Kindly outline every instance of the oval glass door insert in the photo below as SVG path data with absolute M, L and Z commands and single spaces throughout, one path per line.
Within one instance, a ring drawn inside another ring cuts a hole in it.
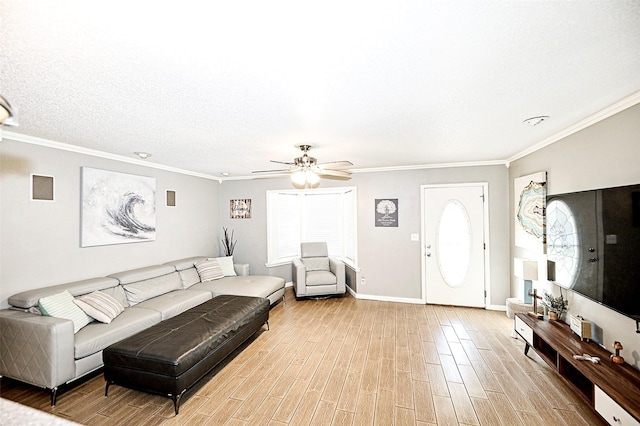
M 437 242 L 438 260 L 440 271 L 443 279 L 446 284 L 451 287 L 460 287 L 463 283 L 469 268 L 471 245 L 471 228 L 468 214 L 463 204 L 456 200 L 449 200 L 444 207 L 439 221 Z

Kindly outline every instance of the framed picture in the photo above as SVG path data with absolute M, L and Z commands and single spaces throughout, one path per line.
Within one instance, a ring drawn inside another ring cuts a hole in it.
M 156 217 L 155 200 L 156 180 L 153 178 L 97 169 L 82 166 L 81 211 L 81 247 L 86 247 L 137 242 L 152 241 L 156 239 Z
M 515 245 L 539 254 L 544 254 L 545 250 L 546 236 L 546 223 L 545 219 L 546 201 L 546 171 L 537 173 L 514 179 L 515 221 Z
M 251 218 L 251 199 L 236 199 L 234 200 L 230 200 L 230 218 L 235 219 L 247 219 Z
M 375 199 L 375 227 L 398 227 L 398 199 Z

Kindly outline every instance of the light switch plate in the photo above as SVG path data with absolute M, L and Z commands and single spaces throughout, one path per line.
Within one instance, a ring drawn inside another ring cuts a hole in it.
M 419 241 L 419 234 L 412 233 L 411 236 L 411 241 Z

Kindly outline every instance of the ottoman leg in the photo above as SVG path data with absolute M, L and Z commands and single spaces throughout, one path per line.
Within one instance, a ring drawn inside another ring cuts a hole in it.
M 111 383 L 109 380 L 106 380 L 105 395 L 106 398 L 108 395 L 108 390 Z
M 182 396 L 183 396 L 186 391 L 186 389 L 184 389 L 178 396 L 172 395 L 172 398 L 174 403 L 174 407 L 175 415 L 177 416 L 179 413 L 179 408 Z

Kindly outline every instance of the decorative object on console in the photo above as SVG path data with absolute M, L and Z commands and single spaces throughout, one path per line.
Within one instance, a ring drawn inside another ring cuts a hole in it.
M 585 360 L 590 361 L 595 364 L 596 364 L 600 362 L 600 358 L 598 357 L 594 357 L 586 353 L 582 355 L 573 355 L 573 358 L 577 360 Z
M 584 320 L 584 318 L 578 315 L 570 315 L 570 326 L 571 330 L 575 333 L 584 341 L 588 341 L 592 338 L 591 327 L 591 322 Z
M 156 221 L 155 198 L 156 180 L 153 178 L 84 167 L 82 167 L 82 190 L 81 194 L 82 212 L 81 246 L 85 247 L 136 242 L 151 241 L 155 240 L 156 230 Z
M 514 261 L 514 275 L 524 280 L 524 303 L 529 304 L 533 303 L 531 292 L 533 288 L 532 281 L 538 281 L 538 262 L 534 260 L 515 258 Z
M 545 219 L 546 195 L 546 172 L 539 172 L 534 174 L 521 177 L 514 180 L 515 218 L 515 232 L 514 237 L 516 246 L 524 248 L 534 253 L 541 254 L 545 253 L 546 234 Z
M 223 248 L 225 256 L 232 256 L 237 242 L 237 240 L 233 241 L 234 234 L 234 230 L 232 230 L 230 235 L 227 228 L 223 227 L 223 231 L 224 237 L 222 240 Z
M 251 219 L 251 199 L 236 199 L 234 200 L 230 200 L 230 218 L 235 219 Z
M 548 307 L 549 311 L 549 320 L 560 320 L 564 312 L 566 312 L 568 307 L 568 300 L 564 299 L 562 295 L 555 297 L 546 291 L 542 299 L 542 304 Z
M 541 297 L 537 295 L 537 289 L 533 289 L 533 292 L 529 294 L 532 296 L 533 300 L 533 310 L 526 313 L 530 316 L 538 319 L 542 319 L 543 317 L 538 311 L 538 309 L 537 300 L 542 298 Z
M 622 344 L 618 341 L 615 341 L 614 344 L 615 355 L 611 353 L 610 357 L 611 361 L 616 364 L 624 364 L 624 359 L 621 355 L 620 357 L 620 352 L 623 348 Z

